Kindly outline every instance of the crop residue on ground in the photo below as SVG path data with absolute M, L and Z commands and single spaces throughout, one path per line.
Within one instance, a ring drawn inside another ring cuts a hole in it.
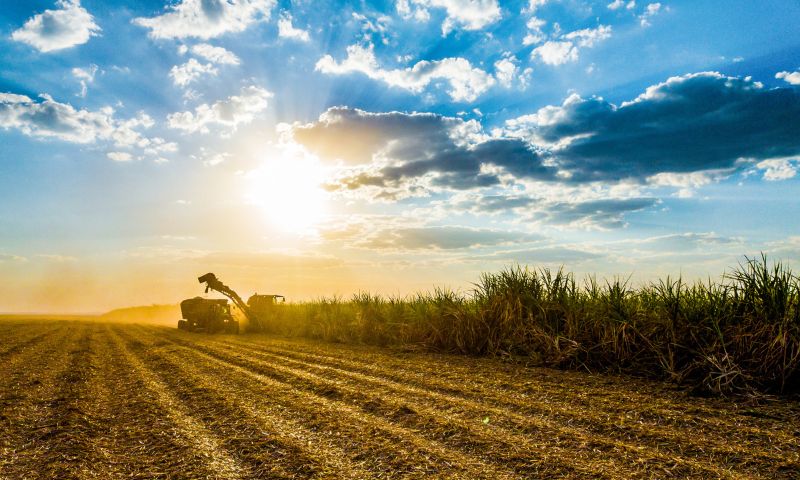
M 404 352 L 263 336 L 207 336 L 158 327 L 91 322 L 11 320 L 0 323 L 0 478 L 493 478 L 797 478 L 800 474 L 800 406 L 790 399 L 752 401 L 698 398 L 664 385 L 636 379 L 525 367 L 492 359 Z

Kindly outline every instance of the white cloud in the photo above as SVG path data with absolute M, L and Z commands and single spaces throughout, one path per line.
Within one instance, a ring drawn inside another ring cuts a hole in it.
M 235 130 L 238 125 L 252 122 L 256 115 L 266 109 L 268 105 L 268 99 L 272 97 L 272 93 L 258 86 L 249 86 L 241 89 L 240 94 L 218 101 L 212 105 L 203 104 L 195 108 L 194 112 L 188 111 L 171 113 L 167 118 L 170 127 L 191 133 L 195 132 L 208 133 L 210 125 L 216 124 L 227 127 L 231 130 Z
M 527 46 L 539 43 L 545 40 L 547 38 L 541 28 L 547 23 L 543 20 L 536 17 L 531 17 L 526 24 L 528 31 L 523 40 L 523 45 Z
M 127 119 L 116 119 L 113 108 L 107 106 L 95 111 L 74 108 L 71 104 L 58 102 L 46 94 L 39 95 L 41 100 L 36 101 L 26 96 L 9 93 L 0 93 L 0 129 L 16 129 L 31 137 L 56 139 L 77 144 L 90 144 L 100 142 L 106 142 L 118 148 L 129 149 L 139 149 L 145 155 L 155 155 L 177 151 L 177 145 L 158 138 L 147 138 L 139 130 L 153 127 L 154 121 L 146 114 L 140 113 L 135 117 Z
M 513 56 L 504 58 L 494 63 L 495 69 L 495 75 L 499 83 L 504 87 L 508 88 L 512 85 L 514 78 L 517 74 L 518 68 L 515 62 L 517 59 Z
M 767 160 L 764 160 L 756 164 L 757 169 L 764 171 L 763 176 L 764 180 L 771 181 L 776 181 L 785 180 L 796 176 L 798 167 L 797 160 L 787 159 L 771 159 Z
M 523 9 L 522 13 L 528 13 L 532 14 L 536 12 L 538 8 L 543 6 L 550 0 L 529 0 L 528 6 L 524 9 Z
M 32 103 L 32 101 L 28 96 L 10 93 L 0 93 L 0 106 L 3 104 L 29 103 Z
M 442 8 L 446 10 L 446 17 L 442 25 L 442 32 L 444 37 L 457 27 L 466 30 L 479 30 L 495 22 L 501 18 L 500 8 L 496 0 L 399 0 L 397 4 L 397 11 L 404 18 L 414 17 L 420 20 L 428 20 L 428 8 Z M 416 9 L 411 9 L 412 4 Z
M 239 65 L 241 60 L 232 52 L 224 48 L 204 43 L 191 46 L 191 52 L 196 55 L 216 64 Z M 186 53 L 189 49 L 185 46 L 181 46 L 182 50 L 182 54 Z
M 610 26 L 601 25 L 593 29 L 585 29 L 574 31 L 564 35 L 563 38 L 576 42 L 579 47 L 593 47 L 598 42 L 610 38 L 612 29 Z
M 595 46 L 599 42 L 610 38 L 612 29 L 610 26 L 600 25 L 595 28 L 589 28 L 578 30 L 561 35 L 560 40 L 551 40 L 535 48 L 531 53 L 532 58 L 539 57 L 542 62 L 551 65 L 560 65 L 579 60 L 579 48 L 590 48 Z
M 0 126 L 6 129 L 15 128 L 30 136 L 43 137 L 53 137 L 73 143 L 91 143 L 100 138 L 110 138 L 114 132 L 116 123 L 113 118 L 113 109 L 106 107 L 98 111 L 77 110 L 69 104 L 59 103 L 47 94 L 41 95 L 42 101 L 36 102 L 25 96 L 10 94 L 3 94 L 0 98 Z
M 641 26 L 646 27 L 651 25 L 650 19 L 656 15 L 660 12 L 662 7 L 661 3 L 656 2 L 648 4 L 644 12 L 639 17 Z
M 391 70 L 385 70 L 380 67 L 375 56 L 373 46 L 363 47 L 359 45 L 347 46 L 347 58 L 338 64 L 330 55 L 326 55 L 317 62 L 315 69 L 328 74 L 344 74 L 352 72 L 361 72 L 369 77 L 418 94 L 431 83 L 437 80 L 445 80 L 450 86 L 448 93 L 454 101 L 473 101 L 496 83 L 494 78 L 482 70 L 473 67 L 468 60 L 458 57 L 432 61 L 423 60 L 408 68 Z
M 635 8 L 636 4 L 634 0 L 632 0 L 626 3 L 624 0 L 615 0 L 608 4 L 607 8 L 611 10 L 617 10 L 624 7 L 628 10 L 631 10 Z
M 783 71 L 776 74 L 775 77 L 777 79 L 782 79 L 790 84 L 795 85 L 800 85 L 800 71 L 791 72 Z
M 185 64 L 173 66 L 170 72 L 170 76 L 173 80 L 174 84 L 183 87 L 196 80 L 203 75 L 217 75 L 218 69 L 210 63 L 202 64 L 192 57 Z
M 79 0 L 60 0 L 55 3 L 60 8 L 55 10 L 47 10 L 28 19 L 22 27 L 12 33 L 11 38 L 16 41 L 26 43 L 43 52 L 55 51 L 86 43 L 93 36 L 97 35 L 101 29 L 94 21 L 93 16 L 85 9 L 81 7 Z
M 218 153 L 207 156 L 203 161 L 203 165 L 206 167 L 213 167 L 218 165 L 226 161 L 231 154 L 225 152 L 223 153 Z
M 76 67 L 71 70 L 73 77 L 79 80 L 81 86 L 81 90 L 79 94 L 82 98 L 86 96 L 88 89 L 88 84 L 93 83 L 96 74 L 98 70 L 98 66 L 93 64 L 89 67 L 84 69 Z
M 205 39 L 216 37 L 231 32 L 241 32 L 257 21 L 269 19 L 271 11 L 275 5 L 275 0 L 183 0 L 178 4 L 169 6 L 167 12 L 156 17 L 134 19 L 134 24 L 150 29 L 149 36 L 156 39 L 193 37 Z
M 133 160 L 133 156 L 127 152 L 109 152 L 106 156 L 110 159 L 117 162 L 128 162 Z
M 537 56 L 545 63 L 551 65 L 559 65 L 578 60 L 578 49 L 569 41 L 547 41 L 546 43 L 534 49 L 531 54 L 532 57 Z
M 310 41 L 310 37 L 308 32 L 294 27 L 292 23 L 292 16 L 287 12 L 282 13 L 278 22 L 278 33 L 279 37 L 291 39 L 306 42 Z
M 389 37 L 391 30 L 389 26 L 392 20 L 391 18 L 385 15 L 378 15 L 371 18 L 365 15 L 353 12 L 351 17 L 356 21 L 361 22 L 362 40 L 367 43 L 375 41 L 375 37 L 379 38 L 384 45 L 389 45 Z
M 397 0 L 396 7 L 398 13 L 402 18 L 407 19 L 413 18 L 419 22 L 427 22 L 430 18 L 429 11 L 423 7 L 419 7 L 412 9 L 409 3 L 409 0 Z
M 151 140 L 148 146 L 144 149 L 144 153 L 155 157 L 159 157 L 163 153 L 174 153 L 178 151 L 178 144 L 174 142 L 168 142 L 162 138 L 158 137 L 153 138 L 149 140 Z

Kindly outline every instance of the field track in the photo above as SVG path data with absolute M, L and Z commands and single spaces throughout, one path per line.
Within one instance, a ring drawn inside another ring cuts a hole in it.
M 0 478 L 464 478 L 800 478 L 800 404 L 795 400 L 762 401 L 758 405 L 692 397 L 665 385 L 614 376 L 525 367 L 496 360 L 408 352 L 251 335 L 233 336 L 193 334 L 162 327 L 71 321 L 0 321 Z

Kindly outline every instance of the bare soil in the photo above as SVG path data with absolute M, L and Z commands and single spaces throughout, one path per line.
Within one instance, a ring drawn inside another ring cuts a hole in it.
M 165 327 L 83 321 L 15 319 L 0 321 L 0 478 L 18 479 L 35 478 L 466 478 L 800 478 L 800 402 L 790 399 L 712 399 L 695 397 L 667 385 L 623 377 L 535 368 L 496 359 L 482 359 L 250 335 L 237 336 L 192 334 Z

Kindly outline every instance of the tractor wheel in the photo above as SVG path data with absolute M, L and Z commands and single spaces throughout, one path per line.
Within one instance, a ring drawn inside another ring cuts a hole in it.
M 178 329 L 181 330 L 187 330 L 188 328 L 188 324 L 187 320 L 182 319 L 178 321 Z

